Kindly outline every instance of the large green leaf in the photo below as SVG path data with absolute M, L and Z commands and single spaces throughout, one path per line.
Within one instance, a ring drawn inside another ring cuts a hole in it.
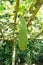
M 21 15 L 20 20 L 20 25 L 19 36 L 19 47 L 21 50 L 25 50 L 27 46 L 27 34 L 26 25 L 26 21 L 25 20 Z

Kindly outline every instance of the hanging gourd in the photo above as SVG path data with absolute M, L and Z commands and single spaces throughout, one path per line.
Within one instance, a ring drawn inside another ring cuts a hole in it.
M 19 47 L 21 50 L 25 50 L 27 46 L 27 32 L 26 27 L 26 23 L 25 19 L 21 16 L 20 18 L 20 22 L 19 31 Z

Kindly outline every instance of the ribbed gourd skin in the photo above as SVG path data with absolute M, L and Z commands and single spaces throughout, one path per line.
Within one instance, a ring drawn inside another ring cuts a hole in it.
M 19 47 L 21 50 L 25 50 L 27 46 L 27 34 L 26 25 L 26 21 L 25 20 L 21 15 L 20 20 L 20 25 L 19 30 L 20 28 L 19 33 Z

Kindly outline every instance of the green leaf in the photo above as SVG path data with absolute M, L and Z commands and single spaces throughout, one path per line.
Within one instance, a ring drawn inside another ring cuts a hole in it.
M 19 47 L 21 50 L 25 50 L 27 46 L 27 34 L 26 25 L 26 21 L 25 20 L 21 15 L 20 20 L 20 25 L 19 36 Z
M 20 5 L 19 8 L 20 11 L 25 11 L 26 9 L 25 5 Z
M 2 23 L 0 21 L 0 30 L 2 27 Z
M 4 10 L 4 6 L 0 6 L 0 11 L 3 11 Z

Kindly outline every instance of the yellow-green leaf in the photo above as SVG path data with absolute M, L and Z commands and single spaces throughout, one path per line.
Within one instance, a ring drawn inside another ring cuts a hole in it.
M 4 6 L 0 6 L 0 11 L 3 11 L 4 10 Z

